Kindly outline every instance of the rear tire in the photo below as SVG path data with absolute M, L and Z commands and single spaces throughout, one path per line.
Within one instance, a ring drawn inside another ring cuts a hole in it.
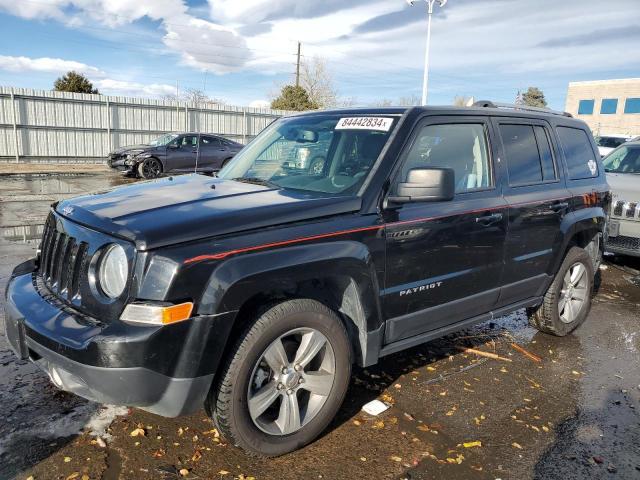
M 225 438 L 254 456 L 269 457 L 278 456 L 300 448 L 314 440 L 331 422 L 343 401 L 350 381 L 351 365 L 351 349 L 345 328 L 337 314 L 316 300 L 296 299 L 282 302 L 267 309 L 251 324 L 239 340 L 225 365 L 221 368 L 219 378 L 208 399 L 208 408 L 219 431 Z
M 582 248 L 572 247 L 568 252 L 552 283 L 546 293 L 542 304 L 535 310 L 529 311 L 529 323 L 542 332 L 558 336 L 564 336 L 568 334 L 584 322 L 591 308 L 591 301 L 594 284 L 594 262 L 591 256 Z

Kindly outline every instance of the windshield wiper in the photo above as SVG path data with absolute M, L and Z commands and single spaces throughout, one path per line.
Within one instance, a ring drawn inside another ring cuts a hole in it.
M 267 186 L 271 188 L 282 188 L 278 184 L 258 177 L 238 177 L 231 180 L 246 183 Z

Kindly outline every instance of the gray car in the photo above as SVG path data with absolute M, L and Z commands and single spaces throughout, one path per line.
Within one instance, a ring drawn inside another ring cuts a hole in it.
M 160 137 L 146 145 L 137 145 L 125 147 L 110 153 L 108 159 L 108 166 L 127 174 L 147 179 L 154 178 L 169 172 L 181 173 L 194 171 L 210 173 L 220 170 L 233 156 L 243 148 L 242 144 L 227 139 L 217 135 L 197 133 L 184 133 L 180 134 L 167 134 Z

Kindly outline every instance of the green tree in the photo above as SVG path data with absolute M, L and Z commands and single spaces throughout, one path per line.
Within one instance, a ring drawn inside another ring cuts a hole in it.
M 276 109 L 297 111 L 301 111 L 318 109 L 320 107 L 309 98 L 308 92 L 301 86 L 287 85 L 282 88 L 279 96 L 271 102 L 271 108 Z
M 533 107 L 541 107 L 543 108 L 547 106 L 547 103 L 543 92 L 539 88 L 535 87 L 529 87 L 527 91 L 521 95 L 523 101 L 525 105 Z
M 93 85 L 85 76 L 74 71 L 70 71 L 56 80 L 54 83 L 54 90 L 62 92 L 84 93 L 91 94 L 99 94 L 98 90 L 92 86 Z

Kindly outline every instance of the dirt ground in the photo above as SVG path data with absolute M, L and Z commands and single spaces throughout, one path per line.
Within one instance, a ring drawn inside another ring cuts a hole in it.
M 600 271 L 601 284 L 586 323 L 565 339 L 544 335 L 529 327 L 523 311 L 385 358 L 377 367 L 355 370 L 347 398 L 337 418 L 320 439 L 298 452 L 270 460 L 254 460 L 220 438 L 203 411 L 188 417 L 167 419 L 134 409 L 101 406 L 57 390 L 35 366 L 16 360 L 0 335 L 0 472 L 0 479 L 206 479 L 351 479 L 355 478 L 390 479 L 525 479 L 640 478 L 640 260 L 608 256 Z M 0 177 L 0 288 L 2 292 L 13 266 L 34 254 L 48 207 L 53 199 L 129 182 L 109 172 L 98 175 L 19 175 Z M 390 404 L 390 409 L 375 418 L 362 412 L 360 407 L 375 398 Z M 459 350 L 470 346 L 499 355 L 501 359 L 489 359 Z

